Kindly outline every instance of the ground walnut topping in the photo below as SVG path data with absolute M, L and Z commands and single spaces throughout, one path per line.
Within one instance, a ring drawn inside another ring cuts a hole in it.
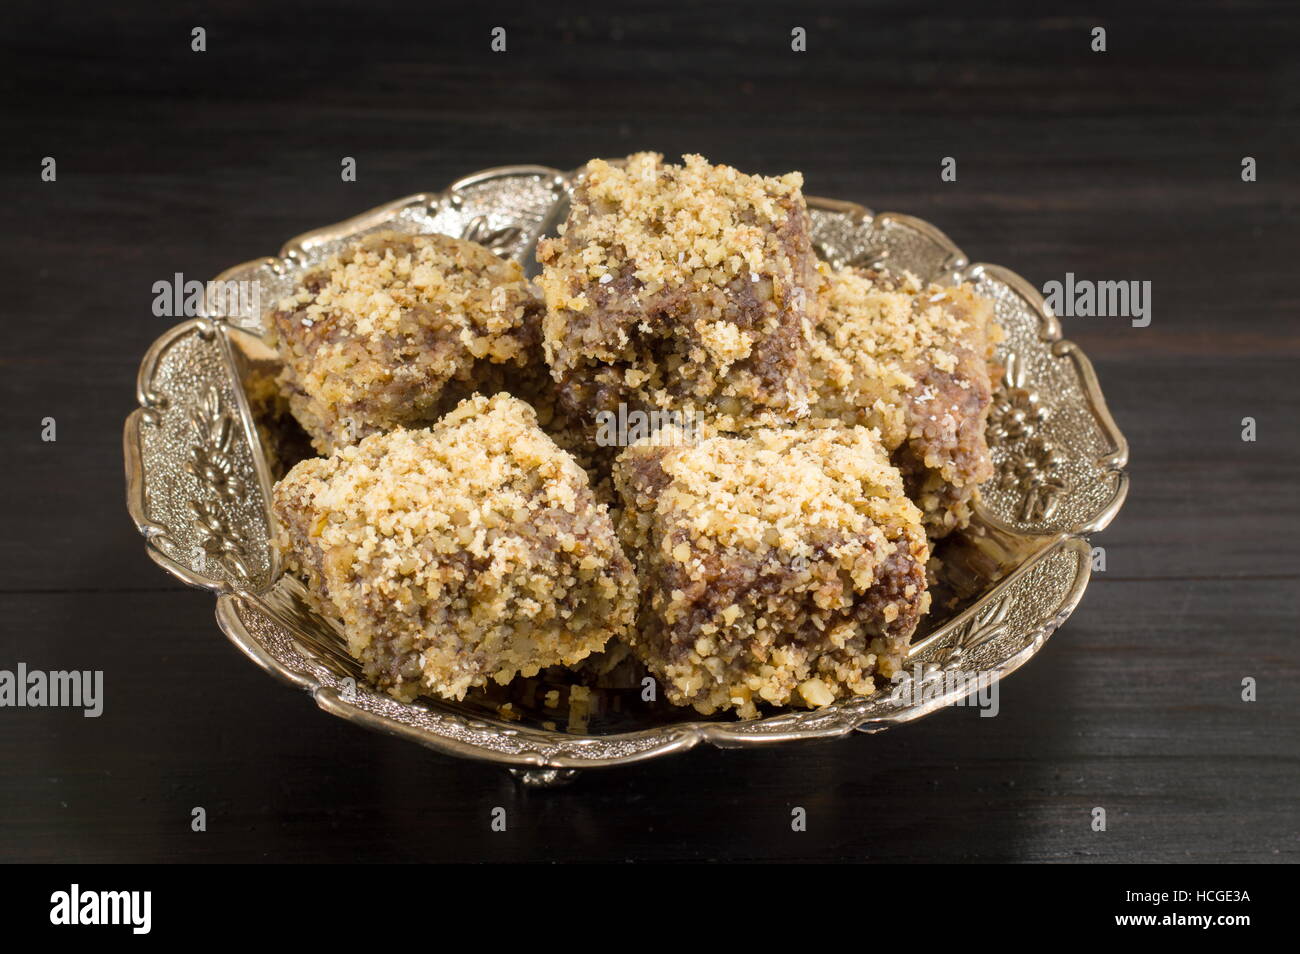
M 758 703 L 823 705 L 844 697 L 874 693 L 876 675 L 888 678 L 900 669 L 913 630 L 928 607 L 925 566 L 930 554 L 919 511 L 904 495 L 901 478 L 871 429 L 818 422 L 792 428 L 752 430 L 743 436 L 710 435 L 689 446 L 666 447 L 644 442 L 627 449 L 615 463 L 615 481 L 624 501 L 618 532 L 638 567 L 641 595 L 637 627 L 629 638 L 636 654 L 664 684 L 668 700 L 706 713 L 733 708 L 743 717 L 756 716 Z
M 613 409 L 620 403 L 643 408 L 699 408 L 744 415 L 753 409 L 771 409 L 793 419 L 806 413 L 810 393 L 808 379 L 809 315 L 820 281 L 809 237 L 809 219 L 797 172 L 777 178 L 746 175 L 694 155 L 685 156 L 682 165 L 665 164 L 659 154 L 641 152 L 620 163 L 590 161 L 576 187 L 560 237 L 538 244 L 547 309 L 542 328 L 546 356 L 567 408 L 578 413 Z
M 637 590 L 635 575 L 616 538 L 608 510 L 595 501 L 582 468 L 539 429 L 533 409 L 519 399 L 504 395 L 468 398 L 429 430 L 399 429 L 369 437 L 326 458 L 300 462 L 274 489 L 274 511 L 280 526 L 278 544 L 290 569 L 305 578 L 309 598 L 320 613 L 343 621 L 350 652 L 362 663 L 367 679 L 401 699 L 429 693 L 460 700 L 469 688 L 536 674 L 543 666 L 575 664 L 627 630 L 633 619 Z
M 477 393 L 489 395 L 505 392 L 521 399 L 532 407 L 542 428 L 560 448 L 571 454 L 587 474 L 598 500 L 608 506 L 615 501 L 611 476 L 612 463 L 618 449 L 598 443 L 599 429 L 595 417 L 569 411 L 559 399 L 557 387 L 542 354 L 539 340 L 535 339 L 519 363 L 495 364 L 482 360 L 476 361 L 466 376 L 451 382 L 444 388 L 434 410 L 440 414 L 455 407 L 460 401 Z M 540 315 L 532 316 L 535 326 L 540 320 Z
M 966 285 L 949 288 L 919 283 L 914 277 L 849 268 L 830 274 L 815 332 L 812 359 L 816 415 L 876 428 L 902 471 L 909 494 L 921 507 L 930 536 L 939 537 L 967 524 L 977 487 L 993 473 L 984 432 L 993 393 L 989 363 L 1002 332 L 994 321 L 992 304 Z
M 482 245 L 442 235 L 403 235 L 385 231 L 367 237 L 314 272 L 272 314 L 272 333 L 285 366 L 282 379 L 293 411 L 322 453 L 382 430 L 431 423 L 442 409 L 439 396 L 449 383 L 470 378 L 477 364 L 522 364 L 540 332 L 541 299 L 516 262 L 501 259 Z

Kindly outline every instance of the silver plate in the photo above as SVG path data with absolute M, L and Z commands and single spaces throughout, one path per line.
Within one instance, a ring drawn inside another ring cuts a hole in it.
M 1000 265 L 973 264 L 943 233 L 920 219 L 809 197 L 817 253 L 834 264 L 884 263 L 944 284 L 968 281 L 996 303 L 997 318 L 1007 333 L 999 354 L 1008 371 L 995 399 L 988 429 L 996 476 L 984 486 L 974 529 L 951 545 L 951 564 L 965 574 L 969 597 L 952 616 L 934 616 L 911 648 L 908 669 L 922 675 L 928 690 L 904 695 L 890 691 L 813 710 L 785 710 L 765 718 L 701 720 L 685 709 L 650 715 L 616 732 L 567 732 L 536 718 L 507 722 L 489 706 L 426 700 L 404 705 L 362 683 L 335 626 L 306 608 L 298 581 L 283 574 L 270 541 L 270 474 L 241 381 L 242 341 L 262 332 L 263 313 L 196 318 L 169 329 L 147 351 L 138 376 L 138 408 L 127 419 L 124 437 L 128 507 L 154 560 L 180 580 L 217 594 L 217 623 L 233 643 L 266 671 L 310 693 L 323 710 L 358 724 L 406 738 L 441 752 L 505 764 L 530 783 L 560 782 L 576 769 L 624 764 L 690 749 L 701 742 L 733 747 L 878 731 L 919 718 L 966 695 L 954 670 L 997 679 L 1023 665 L 1074 610 L 1089 580 L 1092 550 L 1086 536 L 1107 526 L 1125 500 L 1127 445 L 1108 412 L 1090 363 L 1076 346 L 1060 337 L 1060 326 L 1032 285 Z M 216 281 L 255 281 L 267 306 L 292 290 L 303 273 L 361 235 L 381 228 L 472 237 L 533 270 L 534 246 L 563 216 L 573 175 L 538 166 L 515 166 L 477 172 L 439 193 L 415 195 L 295 238 L 277 256 L 229 268 Z

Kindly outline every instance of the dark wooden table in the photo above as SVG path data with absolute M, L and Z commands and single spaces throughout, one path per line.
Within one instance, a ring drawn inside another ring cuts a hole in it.
M 0 668 L 104 669 L 106 709 L 98 720 L 67 710 L 0 709 L 0 860 L 280 860 L 842 859 L 896 861 L 1294 861 L 1300 858 L 1297 621 L 1300 322 L 1297 317 L 1297 12 L 1283 4 L 1169 4 L 1133 13 L 1044 16 L 1037 7 L 977 15 L 971 5 L 791 5 L 622 3 L 590 16 L 545 14 L 545 5 L 458 5 L 456 10 L 280 1 L 199 7 L 8 3 L 0 46 L 5 104 L 0 242 L 4 295 Z M 758 172 L 805 171 L 808 191 L 918 215 L 943 227 L 973 258 L 1006 264 L 1038 284 L 1065 276 L 1153 282 L 1153 323 L 1142 329 L 1118 319 L 1065 319 L 1065 331 L 1092 355 L 1114 414 L 1132 444 L 1132 494 L 1116 523 L 1096 540 L 1108 554 L 1075 616 L 1038 658 L 1004 685 L 998 719 L 957 708 L 883 735 L 749 752 L 703 750 L 629 769 L 591 774 L 564 791 L 523 792 L 499 769 L 446 758 L 346 725 L 267 677 L 221 638 L 210 597 L 175 584 L 147 559 L 124 509 L 120 435 L 140 355 L 169 322 L 151 314 L 152 284 L 176 272 L 203 280 L 300 232 L 484 167 L 528 161 L 561 167 L 640 148 L 699 153 Z M 958 159 L 958 181 L 940 182 L 942 157 Z M 489 51 L 495 25 L 507 27 L 507 53 Z M 191 807 L 207 808 L 208 831 L 191 832 Z M 509 831 L 489 830 L 493 807 L 508 809 Z M 807 28 L 807 53 L 790 51 L 792 27 Z M 808 810 L 808 832 L 789 830 L 794 806 Z M 1258 182 L 1241 181 L 1242 157 L 1258 160 Z M 191 52 L 192 27 L 206 27 L 207 52 Z M 357 159 L 357 182 L 340 181 L 343 156 Z M 1107 52 L 1091 51 L 1093 26 L 1107 28 Z M 1107 808 L 1108 831 L 1090 830 L 1093 807 Z M 1258 702 L 1239 699 L 1246 676 L 1258 679 Z M 57 442 L 41 441 L 42 418 L 57 419 Z M 44 156 L 57 159 L 57 181 L 40 180 Z M 1257 419 L 1258 440 L 1240 439 L 1245 416 Z

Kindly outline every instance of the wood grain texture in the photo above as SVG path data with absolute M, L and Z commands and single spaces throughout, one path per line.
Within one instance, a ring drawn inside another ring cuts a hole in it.
M 104 669 L 107 701 L 100 720 L 65 711 L 0 710 L 0 860 L 701 860 L 1300 861 L 1297 624 L 1300 309 L 1295 279 L 1300 14 L 1286 4 L 1163 4 L 1048 17 L 1035 5 L 978 14 L 967 5 L 818 3 L 815 11 L 722 1 L 668 12 L 662 3 L 619 4 L 617 15 L 546 13 L 537 5 L 446 10 L 372 2 L 360 17 L 340 3 L 240 2 L 215 12 L 187 6 L 10 4 L 0 50 L 8 127 L 0 142 L 0 265 L 6 290 L 0 392 L 5 535 L 0 541 L 0 667 Z M 974 259 L 1009 265 L 1037 284 L 1064 276 L 1152 281 L 1154 321 L 1142 330 L 1117 319 L 1064 319 L 1065 331 L 1092 355 L 1114 415 L 1132 444 L 1132 494 L 1115 525 L 1096 539 L 1108 555 L 1075 616 L 1036 660 L 1004 684 L 997 719 L 958 708 L 884 735 L 750 752 L 700 751 L 627 770 L 592 774 L 562 792 L 521 792 L 501 770 L 443 758 L 334 720 L 242 659 L 217 632 L 210 597 L 178 587 L 147 560 L 123 508 L 120 432 L 142 352 L 169 322 L 151 315 L 152 283 L 178 271 L 203 280 L 300 232 L 486 166 L 529 161 L 562 167 L 639 148 L 697 152 L 759 172 L 804 171 L 809 192 L 919 215 L 942 227 Z M 1238 701 L 1243 676 L 1261 680 L 1257 704 Z M 487 34 L 507 26 L 509 52 L 491 55 Z M 788 51 L 793 25 L 809 29 L 807 54 Z M 209 832 L 190 833 L 189 809 L 207 807 Z M 1089 52 L 1089 30 L 1107 27 L 1109 52 Z M 207 27 L 208 53 L 190 52 L 189 29 Z M 958 158 L 958 182 L 939 182 L 941 157 Z M 1240 182 L 1240 159 L 1257 157 L 1259 182 Z M 41 157 L 57 157 L 58 182 L 39 181 Z M 1088 829 L 1093 806 L 1108 808 L 1109 832 Z M 492 807 L 507 808 L 510 831 L 488 830 Z M 340 182 L 341 157 L 357 158 L 358 182 Z M 809 831 L 790 832 L 792 807 L 808 809 Z M 58 419 L 58 442 L 39 440 L 42 417 Z M 1258 442 L 1240 441 L 1242 417 L 1258 419 Z

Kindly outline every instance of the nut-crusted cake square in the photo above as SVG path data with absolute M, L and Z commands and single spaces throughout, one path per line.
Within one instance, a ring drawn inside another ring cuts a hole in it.
M 903 474 L 908 493 L 922 509 L 930 536 L 938 538 L 967 524 L 977 487 L 993 473 L 984 431 L 991 402 L 990 360 L 1002 330 L 994 322 L 992 303 L 966 285 L 949 288 L 922 284 L 912 277 L 849 268 L 831 274 L 814 335 L 812 370 L 817 397 L 813 414 L 876 428 Z
M 912 632 L 929 605 L 925 569 L 929 553 L 919 511 L 904 495 L 901 479 L 871 429 L 812 424 L 793 428 L 752 430 L 744 436 L 710 436 L 690 446 L 633 445 L 615 463 L 615 480 L 624 504 L 618 533 L 637 565 L 641 591 L 638 625 L 630 640 L 637 655 L 661 681 L 668 701 L 707 713 L 734 708 L 743 717 L 753 717 L 759 703 L 818 705 L 874 691 L 876 674 L 887 679 L 900 669 Z
M 459 700 L 469 688 L 536 674 L 543 666 L 575 664 L 630 627 L 635 611 L 636 577 L 619 544 L 607 509 L 595 501 L 583 471 L 541 431 L 529 405 L 502 394 L 467 399 L 429 430 L 393 430 L 337 450 L 331 457 L 300 462 L 274 489 L 274 511 L 280 525 L 278 543 L 289 568 L 301 576 L 317 611 L 342 621 L 349 646 L 370 681 L 402 700 L 428 693 Z
M 542 329 L 546 354 L 566 406 L 576 411 L 613 410 L 620 402 L 638 408 L 695 408 L 741 416 L 764 410 L 794 418 L 806 413 L 809 399 L 808 360 L 809 313 L 820 281 L 809 239 L 809 220 L 798 172 L 776 178 L 746 175 L 695 155 L 684 156 L 682 165 L 665 164 L 659 154 L 639 153 L 618 164 L 591 160 L 575 189 L 561 237 L 541 242 L 538 252 L 547 307 Z
M 468 379 L 477 364 L 522 364 L 540 332 L 541 295 L 525 280 L 520 266 L 475 243 L 443 235 L 407 235 L 383 231 L 367 237 L 307 275 L 295 293 L 279 303 L 272 317 L 272 335 L 286 367 L 281 378 L 293 411 L 322 454 L 381 430 L 431 423 L 446 404 L 440 397 L 449 383 Z

